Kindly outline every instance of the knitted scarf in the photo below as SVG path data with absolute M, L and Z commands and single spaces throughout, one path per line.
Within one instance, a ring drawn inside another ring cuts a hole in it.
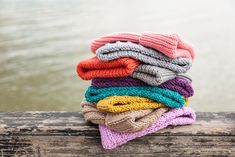
M 85 94 L 85 97 L 88 102 L 97 102 L 107 97 L 114 96 L 138 96 L 148 98 L 172 108 L 180 108 L 184 106 L 185 102 L 185 101 L 184 97 L 179 94 L 179 93 L 166 89 L 150 86 L 127 87 L 119 87 L 101 88 L 97 88 L 90 86 L 87 90 Z
M 113 33 L 115 34 L 111 34 L 104 36 L 100 37 L 99 39 L 95 39 L 95 40 L 91 42 L 91 51 L 96 54 L 96 50 L 101 47 L 108 43 L 113 43 L 119 41 L 128 41 L 142 45 L 159 51 L 165 55 L 171 58 L 180 58 L 180 57 L 192 59 L 193 61 L 195 54 L 193 48 L 191 45 L 181 39 L 181 37 L 177 34 L 166 34 L 146 33 L 139 34 L 131 33 Z
M 140 62 L 130 58 L 121 58 L 107 62 L 99 60 L 99 59 L 95 57 L 90 59 L 82 61 L 77 65 L 77 72 L 80 77 L 85 80 L 88 80 L 96 78 L 106 78 L 121 77 L 130 76 L 134 78 L 136 78 L 145 82 L 150 85 L 156 86 L 176 77 L 177 76 L 184 75 L 186 74 L 177 73 L 167 69 L 154 66 L 145 64 L 140 64 Z
M 141 131 L 130 133 L 123 133 L 112 130 L 107 127 L 103 125 L 99 125 L 99 132 L 100 130 L 102 144 L 105 149 L 111 149 L 116 148 L 116 147 L 126 143 L 136 138 L 144 136 L 158 131 L 170 125 L 176 126 L 179 125 L 186 125 L 191 124 L 195 121 L 196 117 L 195 113 L 192 109 L 188 107 L 183 107 L 185 108 L 176 109 L 172 109 L 169 111 L 165 113 L 148 128 Z
M 129 76 L 140 63 L 137 61 L 133 59 L 129 58 L 122 58 L 115 60 L 107 62 L 101 61 L 96 57 L 94 57 L 80 62 L 77 66 L 77 72 L 80 77 L 85 80 L 89 80 L 94 78 L 113 77 L 120 77 Z
M 119 77 L 115 78 L 100 78 L 92 79 L 92 86 L 98 88 L 102 88 L 124 86 L 148 86 L 148 84 L 140 80 L 131 78 L 132 77 Z M 185 97 L 189 97 L 193 96 L 194 92 L 194 91 L 191 85 L 191 79 L 186 77 L 180 77 L 178 76 L 175 78 L 167 81 L 162 84 L 158 85 L 157 87 L 161 88 L 165 88 L 179 93 L 180 94 Z
M 154 66 L 146 64 L 141 64 L 137 67 L 136 67 L 134 71 L 130 76 L 137 79 L 141 80 L 146 83 L 150 85 L 156 86 L 161 84 L 176 77 L 176 76 L 183 75 L 185 74 L 179 74 L 167 69 Z
M 189 70 L 192 64 L 192 60 L 185 58 L 177 58 L 173 59 L 166 56 L 159 52 L 149 48 L 147 48 L 141 45 L 129 42 L 118 42 L 114 43 L 109 43 L 103 46 L 96 50 L 96 55 L 99 59 L 104 61 L 108 61 L 120 58 L 127 57 L 133 58 L 147 64 L 154 65 L 159 67 L 166 68 L 175 72 L 184 73 L 188 70 Z
M 125 112 L 119 113 L 115 113 L 103 112 L 96 109 L 94 105 L 89 104 L 89 103 L 85 101 L 81 103 L 83 107 L 82 110 L 83 114 L 86 121 L 89 121 L 95 124 L 100 124 L 105 125 L 109 128 L 116 131 L 121 132 L 134 132 L 142 130 L 149 127 L 155 122 L 157 121 L 162 114 L 168 110 L 167 108 L 154 109 L 138 110 Z
M 134 110 L 138 110 L 153 109 L 155 109 L 167 107 L 161 103 L 153 101 L 153 100 L 147 98 L 135 96 L 111 96 L 101 100 L 96 104 L 96 108 L 102 111 L 117 113 L 122 112 Z M 188 99 L 186 97 L 185 99 L 185 105 L 189 104 L 188 103 Z

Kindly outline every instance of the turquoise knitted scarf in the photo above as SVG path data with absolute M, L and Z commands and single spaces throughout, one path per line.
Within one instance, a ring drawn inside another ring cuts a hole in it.
M 148 98 L 172 108 L 180 108 L 184 106 L 185 102 L 184 97 L 179 94 L 179 93 L 166 89 L 164 89 L 152 86 L 138 86 L 132 87 L 134 86 L 128 87 L 117 87 L 101 88 L 97 88 L 90 86 L 87 90 L 85 94 L 85 97 L 88 102 L 97 102 L 100 100 L 110 96 L 122 96 L 126 95 L 131 96 L 137 96 L 144 97 Z

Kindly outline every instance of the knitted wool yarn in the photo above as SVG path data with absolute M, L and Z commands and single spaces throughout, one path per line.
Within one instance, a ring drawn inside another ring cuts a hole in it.
M 127 86 L 148 86 L 148 84 L 138 79 L 135 79 L 131 77 L 127 76 L 128 77 L 124 77 L 108 78 L 95 78 L 91 80 L 91 84 L 93 87 L 100 88 L 114 87 Z
M 107 62 L 101 61 L 96 57 L 94 57 L 80 62 L 77 66 L 77 72 L 80 77 L 85 80 L 89 80 L 93 78 L 112 77 L 121 77 L 130 75 L 134 70 L 140 63 L 137 61 L 133 59 L 129 58 L 122 58 L 115 60 L 114 60 Z
M 134 132 L 142 130 L 149 127 L 155 122 L 159 119 L 160 116 L 168 110 L 168 108 L 154 109 L 138 110 L 125 112 L 119 113 L 112 113 L 104 112 L 100 111 L 91 105 L 87 102 L 82 102 L 84 103 L 82 111 L 85 119 L 87 121 L 89 121 L 95 124 L 100 124 L 105 125 L 109 128 L 116 131 L 121 132 Z
M 111 96 L 101 100 L 96 104 L 96 108 L 102 111 L 112 112 L 116 113 L 128 111 L 135 110 L 155 109 L 160 108 L 166 107 L 166 106 L 160 103 L 159 103 L 147 98 L 135 96 Z
M 141 63 L 131 58 L 122 58 L 114 60 L 108 62 L 102 61 L 95 57 L 81 62 L 77 65 L 77 72 L 80 77 L 85 80 L 89 80 L 95 78 L 105 78 L 131 76 L 131 77 L 139 79 L 151 85 L 158 85 L 179 75 L 183 75 L 185 74 L 176 73 L 170 70 L 150 65 L 144 64 L 138 65 Z
M 104 61 L 108 61 L 120 58 L 127 57 L 133 58 L 140 61 L 144 62 L 144 63 L 164 68 L 166 68 L 175 72 L 183 73 L 190 69 L 192 62 L 190 59 L 184 58 L 177 58 L 173 59 L 166 56 L 161 53 L 150 48 L 147 48 L 141 45 L 129 42 L 118 42 L 114 43 L 109 43 L 103 46 L 96 50 L 96 55 L 99 59 Z
M 129 41 L 135 43 L 141 44 L 142 45 L 159 51 L 165 55 L 171 58 L 180 58 L 180 57 L 192 59 L 193 60 L 195 55 L 194 51 L 191 45 L 181 39 L 181 37 L 177 34 L 167 34 L 147 33 L 138 34 L 132 33 L 113 33 L 115 34 L 111 34 L 104 36 L 103 36 L 91 42 L 91 51 L 96 54 L 96 50 L 101 47 L 108 43 L 113 43 L 119 41 Z
M 192 87 L 191 82 L 186 79 L 185 79 L 181 77 L 177 77 L 174 79 L 170 80 L 165 83 L 162 84 L 157 87 L 162 88 L 163 88 L 178 92 L 181 95 L 187 98 L 192 96 L 194 95 L 194 91 Z
M 163 114 L 153 125 L 148 128 L 141 131 L 136 132 L 132 133 L 123 133 L 112 130 L 103 125 L 99 125 L 99 132 L 100 130 L 102 144 L 105 149 L 111 149 L 116 148 L 116 147 L 126 143 L 129 141 L 134 139 L 140 137 L 156 132 L 161 129 L 165 128 L 170 125 L 176 126 L 179 125 L 186 125 L 191 124 L 195 121 L 196 117 L 195 113 L 192 109 L 188 107 L 183 107 L 185 108 L 176 109 L 172 109 L 169 111 Z
M 184 74 L 180 74 L 167 69 L 154 66 L 145 64 L 140 64 L 134 71 L 130 76 L 137 79 L 141 80 L 146 83 L 153 86 L 156 86 L 161 84 L 176 77 L 177 76 L 186 75 Z
M 101 100 L 96 104 L 96 108 L 100 110 L 101 111 L 112 112 L 116 113 L 128 111 L 134 110 L 138 110 L 153 109 L 162 108 L 166 107 L 166 106 L 160 103 L 159 103 L 147 98 L 134 96 L 110 96 L 112 97 L 108 97 Z M 188 103 L 188 99 L 186 97 L 185 101 L 185 105 L 189 104 Z
M 178 93 L 167 89 L 162 89 L 157 87 L 149 86 L 128 87 L 119 87 L 101 88 L 97 88 L 90 86 L 87 90 L 85 94 L 85 97 L 88 102 L 97 102 L 107 97 L 112 96 L 138 96 L 148 98 L 172 108 L 180 108 L 184 106 L 185 102 L 184 98 Z
M 140 80 L 129 77 L 118 77 L 116 78 L 97 78 L 92 80 L 92 86 L 98 88 L 103 88 L 119 86 L 148 86 L 148 84 Z M 175 78 L 167 81 L 162 84 L 158 85 L 157 87 L 161 88 L 165 88 L 179 93 L 181 95 L 185 97 L 189 97 L 193 96 L 194 92 L 194 91 L 191 85 L 191 79 L 189 78 L 183 77 L 179 77 L 179 76 Z

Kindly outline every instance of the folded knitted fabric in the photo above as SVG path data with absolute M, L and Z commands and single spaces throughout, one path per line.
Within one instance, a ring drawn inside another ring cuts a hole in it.
M 159 130 L 171 125 L 175 126 L 180 125 L 186 125 L 191 124 L 195 121 L 196 117 L 195 113 L 192 109 L 188 107 L 183 107 L 185 108 L 176 109 L 172 109 L 169 111 L 163 114 L 153 125 L 148 128 L 144 129 L 144 130 L 132 133 L 123 133 L 112 130 L 107 127 L 103 125 L 99 125 L 99 129 L 101 136 L 101 140 L 102 144 L 105 149 L 111 149 L 116 148 L 116 147 L 126 143 L 129 141 L 134 139 L 140 137 L 159 131 Z
M 117 113 L 122 112 L 128 111 L 137 110 L 154 109 L 167 107 L 161 103 L 159 103 L 147 98 L 135 96 L 111 96 L 101 100 L 96 104 L 96 108 L 102 111 L 111 112 Z M 186 99 L 185 97 L 185 105 L 187 105 L 188 101 L 187 97 Z
M 147 98 L 135 96 L 109 96 L 111 97 L 107 97 L 101 100 L 96 104 L 96 108 L 102 111 L 111 112 L 117 113 L 122 112 L 134 110 L 138 110 L 153 109 L 161 108 L 166 107 L 166 106 L 160 103 L 159 103 Z
M 147 64 L 154 65 L 159 67 L 166 68 L 173 71 L 183 73 L 190 69 L 192 62 L 190 59 L 184 58 L 177 58 L 173 59 L 166 56 L 161 53 L 150 48 L 147 48 L 141 45 L 129 42 L 118 42 L 114 43 L 109 43 L 103 46 L 96 50 L 96 55 L 100 60 L 107 61 L 125 57 L 130 57 L 143 62 Z
M 155 122 L 159 119 L 160 116 L 168 110 L 168 108 L 153 109 L 139 110 L 125 112 L 119 113 L 114 113 L 104 112 L 100 111 L 93 106 L 89 104 L 89 103 L 85 101 L 86 102 L 82 102 L 83 104 L 82 112 L 86 121 L 89 121 L 95 124 L 100 124 L 105 125 L 109 128 L 116 131 L 121 132 L 134 132 L 142 130 L 149 127 Z
M 181 75 L 185 75 L 186 74 L 177 73 L 170 70 L 150 65 L 144 64 L 138 65 L 141 63 L 136 60 L 129 58 L 121 58 L 107 62 L 100 60 L 96 57 L 90 59 L 82 61 L 77 65 L 77 72 L 80 77 L 85 80 L 89 80 L 95 78 L 103 78 L 120 77 L 131 76 L 131 77 L 139 79 L 151 85 L 158 85 L 177 76 Z
M 96 57 L 94 57 L 80 62 L 77 66 L 77 72 L 80 77 L 85 80 L 89 80 L 93 78 L 112 77 L 122 77 L 130 75 L 134 70 L 140 63 L 140 62 L 130 58 L 122 58 L 114 60 L 107 62 L 101 61 Z
M 177 34 L 167 34 L 147 33 L 138 34 L 132 33 L 113 33 L 115 34 L 111 34 L 104 36 L 100 37 L 99 39 L 95 39 L 95 40 L 91 42 L 91 51 L 96 54 L 96 50 L 101 47 L 108 43 L 113 43 L 119 41 L 129 41 L 135 43 L 141 44 L 142 45 L 159 51 L 165 55 L 171 58 L 178 58 L 182 57 L 191 59 L 193 60 L 195 55 L 194 51 L 191 45 L 181 39 L 181 37 Z
M 129 75 L 132 77 L 141 80 L 146 83 L 153 86 L 157 86 L 163 83 L 176 77 L 177 76 L 187 77 L 186 74 L 182 73 L 177 73 L 172 71 L 168 69 L 162 68 L 159 67 L 146 64 L 140 64 L 139 66 L 135 68 L 134 72 Z
M 100 78 L 92 79 L 92 86 L 98 88 L 103 88 L 119 86 L 148 86 L 148 84 L 140 80 L 129 77 L 118 77 L 116 78 Z M 179 77 L 179 76 L 175 78 L 167 81 L 162 84 L 158 85 L 157 87 L 161 88 L 165 88 L 179 93 L 180 94 L 185 97 L 189 97 L 193 96 L 194 92 L 194 91 L 191 85 L 191 79 L 189 78 L 183 77 Z
M 107 97 L 114 96 L 138 96 L 148 98 L 172 108 L 180 108 L 184 106 L 185 102 L 185 101 L 184 97 L 179 94 L 179 93 L 166 89 L 150 86 L 127 87 L 119 87 L 101 88 L 97 88 L 90 86 L 87 90 L 85 94 L 85 97 L 88 102 L 97 102 Z M 114 98 L 112 101 L 116 101 Z

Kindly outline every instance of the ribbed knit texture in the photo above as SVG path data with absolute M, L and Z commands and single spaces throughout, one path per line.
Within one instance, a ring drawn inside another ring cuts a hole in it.
M 77 72 L 80 77 L 85 80 L 89 80 L 94 78 L 111 77 L 120 77 L 129 76 L 140 63 L 140 62 L 130 58 L 122 58 L 115 60 L 114 60 L 107 62 L 101 61 L 96 57 L 94 57 L 80 62 L 77 66 Z
M 101 78 L 93 79 L 92 82 L 92 86 L 98 88 L 116 87 L 125 86 L 148 86 L 148 84 L 140 80 L 129 77 L 119 77 L 115 78 Z M 194 91 L 191 85 L 191 79 L 189 78 L 181 77 L 177 77 L 175 78 L 167 81 L 162 84 L 158 85 L 157 87 L 161 88 L 165 88 L 179 93 L 180 94 L 185 97 L 189 97 L 193 96 L 194 92 Z
M 167 107 L 161 103 L 159 103 L 147 98 L 134 96 L 109 96 L 111 97 L 107 97 L 101 100 L 96 104 L 96 108 L 102 111 L 117 113 L 122 112 L 134 110 L 135 110 L 154 109 Z M 185 104 L 183 105 L 187 105 L 188 104 L 188 100 L 189 99 L 185 98 Z
M 130 76 L 137 79 L 141 80 L 146 83 L 150 85 L 155 86 L 159 85 L 180 75 L 186 75 L 182 73 L 177 73 L 167 69 L 154 66 L 145 64 L 140 64 L 134 71 Z
M 172 108 L 179 108 L 184 106 L 185 102 L 184 98 L 179 93 L 166 89 L 150 86 L 130 87 L 119 87 L 101 88 L 97 88 L 90 86 L 87 90 L 85 94 L 85 97 L 88 102 L 97 102 L 107 97 L 114 96 L 138 96 L 148 98 Z
M 159 119 L 160 116 L 168 110 L 168 108 L 154 109 L 138 110 L 125 112 L 119 113 L 115 113 L 103 112 L 97 109 L 93 106 L 91 105 L 87 102 L 83 102 L 83 106 L 82 110 L 84 117 L 86 121 L 89 121 L 95 124 L 100 124 L 104 125 L 113 130 L 120 132 L 134 132 L 142 130 L 149 127 L 155 122 Z
M 180 58 L 180 57 L 192 59 L 193 60 L 195 55 L 194 51 L 191 45 L 186 42 L 182 40 L 178 34 L 167 34 L 147 33 L 138 34 L 132 33 L 115 33 L 100 37 L 99 39 L 95 39 L 95 40 L 91 42 L 91 51 L 96 54 L 96 50 L 101 47 L 108 43 L 113 43 L 119 41 L 129 41 L 131 42 L 140 44 L 146 47 L 148 47 L 157 50 L 167 56 L 171 58 Z
M 174 71 L 174 72 L 183 73 L 190 69 L 192 62 L 190 59 L 184 58 L 178 58 L 174 59 L 170 58 L 159 52 L 150 48 L 147 48 L 141 45 L 129 42 L 118 42 L 114 43 L 109 43 L 103 46 L 96 50 L 96 55 L 100 60 L 107 61 L 125 57 L 129 57 L 140 61 L 145 63 Z
M 99 129 L 101 136 L 102 146 L 103 144 L 104 149 L 112 149 L 125 143 L 136 138 L 144 136 L 158 131 L 170 125 L 176 126 L 179 125 L 186 125 L 191 124 L 195 121 L 196 117 L 195 113 L 192 109 L 188 107 L 183 107 L 185 108 L 176 109 L 172 109 L 169 111 L 163 114 L 153 125 L 148 128 L 141 131 L 136 132 L 132 133 L 123 133 L 112 130 L 103 125 L 99 125 Z
M 144 64 L 140 64 L 140 62 L 130 58 L 121 58 L 107 62 L 99 60 L 99 59 L 95 57 L 90 59 L 82 61 L 77 65 L 77 72 L 80 77 L 85 80 L 88 80 L 96 78 L 104 78 L 121 77 L 130 76 L 134 78 L 136 78 L 154 86 L 159 85 L 163 83 L 180 75 L 186 75 L 182 73 L 177 73 L 170 70 L 150 65 Z

